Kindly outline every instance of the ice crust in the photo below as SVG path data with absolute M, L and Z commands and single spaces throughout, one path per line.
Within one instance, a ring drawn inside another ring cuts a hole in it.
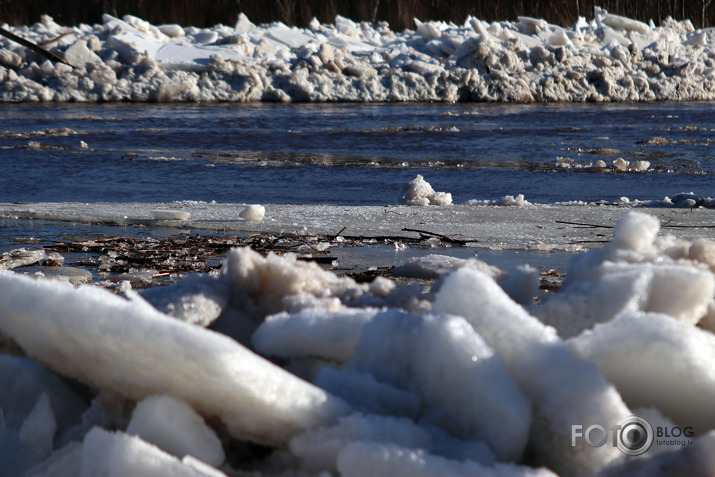
M 1 37 L 0 101 L 314 101 L 505 101 L 509 102 L 596 101 L 710 100 L 715 98 L 715 45 L 711 29 L 695 30 L 689 20 L 676 21 L 669 17 L 657 26 L 614 15 L 596 6 L 592 19 L 579 18 L 573 26 L 562 26 L 523 16 L 516 21 L 487 22 L 470 16 L 461 24 L 415 19 L 416 30 L 392 31 L 386 23 L 371 24 L 337 16 L 333 24 L 312 23 L 308 28 L 289 27 L 279 22 L 256 26 L 243 15 L 234 26 L 218 25 L 210 29 L 152 24 L 128 14 L 121 19 L 104 14 L 102 24 L 64 28 L 46 15 L 35 25 L 9 28 L 16 34 L 38 43 L 57 39 L 50 49 L 71 64 L 54 63 Z M 59 38 L 65 30 L 73 33 Z
M 0 464 L 14 475 L 47 476 L 78 475 L 235 475 L 250 471 L 265 475 L 490 475 L 501 476 L 656 475 L 664 466 L 681 475 L 712 472 L 715 447 L 712 405 L 715 394 L 714 286 L 715 242 L 701 238 L 680 239 L 662 234 L 657 218 L 633 211 L 617 222 L 611 243 L 575 257 L 562 288 L 545 303 L 513 301 L 497 271 L 473 261 L 427 260 L 419 266 L 438 277 L 432 290 L 399 287 L 384 278 L 364 285 L 289 256 L 263 256 L 248 249 L 233 249 L 216 276 L 191 276 L 174 286 L 119 296 L 93 286 L 77 286 L 0 271 L 0 344 L 23 357 L 0 356 L 0 422 Z M 631 460 L 610 443 L 596 448 L 572 436 L 572 425 L 600 425 L 607 429 L 632 413 L 647 418 L 653 426 L 694 428 L 693 445 L 657 444 L 642 458 Z M 509 285 L 534 292 L 529 280 L 519 278 Z M 54 372 L 79 380 L 82 384 L 57 377 Z

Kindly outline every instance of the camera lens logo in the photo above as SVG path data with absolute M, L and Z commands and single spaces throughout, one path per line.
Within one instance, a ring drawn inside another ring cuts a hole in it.
M 653 444 L 654 434 L 652 427 L 648 421 L 638 416 L 629 416 L 620 420 L 615 428 L 617 433 L 616 442 L 618 449 L 626 455 L 637 456 L 646 452 Z

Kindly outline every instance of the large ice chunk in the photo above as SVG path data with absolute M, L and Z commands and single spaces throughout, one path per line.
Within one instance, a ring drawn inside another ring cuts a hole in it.
M 0 330 L 14 339 L 29 356 L 64 374 L 80 379 L 96 387 L 111 390 L 131 399 L 140 400 L 152 394 L 168 394 L 183 400 L 205 416 L 219 417 L 233 436 L 265 444 L 280 445 L 298 432 L 331 422 L 347 409 L 344 402 L 276 366 L 225 336 L 196 326 L 180 322 L 161 313 L 142 300 L 129 301 L 97 287 L 85 286 L 76 289 L 67 284 L 33 279 L 8 272 L 0 272 Z
M 409 417 L 413 419 L 417 418 L 422 407 L 423 400 L 413 392 L 379 381 L 369 372 L 362 372 L 350 367 L 338 370 L 329 366 L 324 366 L 318 371 L 313 383 L 344 399 L 356 408 L 368 412 L 387 415 Z
M 85 438 L 81 453 L 81 469 L 79 477 L 105 476 L 110 477 L 135 476 L 150 477 L 225 477 L 224 473 L 193 459 L 187 458 L 180 460 L 135 436 L 130 436 L 120 432 L 109 432 L 100 428 L 94 428 Z
M 451 437 L 435 428 L 421 427 L 410 420 L 392 417 L 355 414 L 341 419 L 335 426 L 313 430 L 297 436 L 291 440 L 290 447 L 291 452 L 300 458 L 303 467 L 316 471 L 327 470 L 334 472 L 337 470 L 337 458 L 342 449 L 351 444 L 358 442 L 391 446 L 398 446 L 411 449 L 421 449 L 430 453 L 460 460 L 468 460 L 485 465 L 495 465 L 495 458 L 487 445 L 476 441 L 461 441 Z
M 651 29 L 649 25 L 640 21 L 613 14 L 607 13 L 603 19 L 603 23 L 615 29 L 624 30 L 627 32 L 637 32 L 643 34 L 650 33 Z
M 36 404 L 19 430 L 19 441 L 25 448 L 30 462 L 37 462 L 49 456 L 53 448 L 53 440 L 57 428 L 57 424 L 49 397 L 46 393 L 42 393 Z
M 161 311 L 182 321 L 203 326 L 207 326 L 216 319 L 228 304 L 230 293 L 230 284 L 228 280 L 206 275 L 191 274 L 184 278 L 176 284 L 164 287 L 157 287 L 149 288 L 139 291 L 140 295 Z
M 265 207 L 261 205 L 257 204 L 253 204 L 248 206 L 239 213 L 239 217 L 247 221 L 262 221 L 265 216 Z
M 75 67 L 79 67 L 84 66 L 89 63 L 101 63 L 102 61 L 98 55 L 89 49 L 85 40 L 81 39 L 76 41 L 65 51 L 64 56 L 65 60 Z
M 660 227 L 660 223 L 657 218 L 651 215 L 639 212 L 631 212 L 617 223 L 614 229 L 614 237 L 613 242 L 616 247 L 627 249 L 643 253 L 652 252 Z
M 562 337 L 566 338 L 579 334 L 582 330 L 592 328 L 595 324 L 608 321 L 621 313 L 641 311 L 667 314 L 689 324 L 695 324 L 706 314 L 715 292 L 715 279 L 712 273 L 707 270 L 684 265 L 664 264 L 632 264 L 620 262 L 606 262 L 596 268 L 590 280 L 571 287 L 547 302 L 543 309 L 539 311 L 545 322 L 556 327 Z
M 238 310 L 242 310 L 252 318 L 262 321 L 265 316 L 284 310 L 284 300 L 288 297 L 298 296 L 302 294 L 312 295 L 317 298 L 340 297 L 350 294 L 362 294 L 361 289 L 354 280 L 348 277 L 340 277 L 323 269 L 315 263 L 299 261 L 294 254 L 279 255 L 269 252 L 265 258 L 249 247 L 232 249 L 224 261 L 221 274 L 231 278 L 233 289 L 230 304 Z
M 573 425 L 587 426 L 598 424 L 606 428 L 631 414 L 613 386 L 609 384 L 594 365 L 582 360 L 559 339 L 554 329 L 545 325 L 509 298 L 491 278 L 477 270 L 461 269 L 447 277 L 437 295 L 432 310 L 436 312 L 457 314 L 466 318 L 472 326 L 502 358 L 511 374 L 532 403 L 534 415 L 530 441 L 536 460 L 566 475 L 584 475 L 623 457 L 617 448 L 609 446 L 591 447 L 583 439 L 572 446 L 571 430 Z
M 712 370 L 715 359 L 715 335 L 678 321 L 669 316 L 656 314 L 626 313 L 607 323 L 601 324 L 577 337 L 570 340 L 569 345 L 584 359 L 594 362 L 604 374 L 617 388 L 630 407 L 655 407 L 681 427 L 694 427 L 697 433 L 715 428 L 715 414 L 712 409 L 715 398 L 715 375 Z
M 180 458 L 189 454 L 215 467 L 221 466 L 226 458 L 219 437 L 189 405 L 182 401 L 172 397 L 165 396 L 151 396 L 138 403 L 132 414 L 131 420 L 126 431 L 130 434 L 137 435 L 143 439 Z
M 488 444 L 499 460 L 519 461 L 525 447 L 531 422 L 530 406 L 507 371 L 501 359 L 485 341 L 462 318 L 449 316 L 420 316 L 394 312 L 374 318 L 365 326 L 354 356 L 348 366 L 363 372 L 372 374 L 376 380 L 413 393 L 423 399 L 420 420 L 442 428 L 459 439 L 480 440 Z
M 251 338 L 256 350 L 263 354 L 285 358 L 301 358 L 316 357 L 338 363 L 345 363 L 351 359 L 360 337 L 363 326 L 381 312 L 378 308 L 353 308 L 341 307 L 336 310 L 321 308 L 308 308 L 294 314 L 280 313 L 267 317 Z
M 550 299 L 537 312 L 544 322 L 556 327 L 563 338 L 574 336 L 598 323 L 608 321 L 621 313 L 641 311 L 668 314 L 686 323 L 695 324 L 706 315 L 715 295 L 715 277 L 709 269 L 698 262 L 708 265 L 708 245 L 703 242 L 692 244 L 669 239 L 657 240 L 660 225 L 656 218 L 647 214 L 631 212 L 616 224 L 613 241 L 602 249 L 590 251 L 574 258 L 560 293 Z
M 517 302 L 523 304 L 530 304 L 538 293 L 539 283 L 539 275 L 536 270 L 526 265 L 507 270 L 502 270 L 476 258 L 465 259 L 439 254 L 429 254 L 431 255 L 410 258 L 402 265 L 394 268 L 391 273 L 396 276 L 429 279 L 439 278 L 461 268 L 470 268 L 482 271 L 496 280 L 503 289 Z

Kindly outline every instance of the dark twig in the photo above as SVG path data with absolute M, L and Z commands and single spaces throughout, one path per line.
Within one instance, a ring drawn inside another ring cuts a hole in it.
M 602 225 L 586 223 L 563 221 L 557 220 L 556 223 L 563 224 L 571 225 L 589 228 L 605 228 L 612 229 L 613 227 L 614 226 L 606 225 Z
M 608 243 L 611 241 L 609 240 L 578 240 L 580 241 L 576 241 L 568 242 L 568 245 L 587 244 L 588 243 Z
M 674 224 L 672 225 L 664 225 L 661 227 L 666 228 L 715 228 L 715 225 L 682 225 Z
M 48 156 L 57 160 L 61 163 L 65 165 L 66 167 L 71 168 L 73 167 L 65 161 L 58 157 L 51 155 Z
M 337 239 L 337 237 L 341 235 L 343 231 L 345 231 L 347 227 L 345 226 L 338 232 L 334 235 L 326 237 L 329 242 L 331 242 Z
M 715 228 L 715 225 L 685 225 L 671 224 L 673 219 L 668 220 L 668 221 L 661 225 L 661 228 Z M 603 225 L 584 223 L 577 222 L 561 221 L 557 220 L 556 223 L 571 225 L 587 228 L 606 228 L 611 229 L 614 227 L 610 225 Z
M 446 242 L 455 244 L 464 245 L 470 241 L 457 239 L 444 235 L 428 231 L 417 229 L 407 228 L 403 228 L 402 231 L 413 232 L 418 233 L 424 236 L 430 236 L 438 238 Z

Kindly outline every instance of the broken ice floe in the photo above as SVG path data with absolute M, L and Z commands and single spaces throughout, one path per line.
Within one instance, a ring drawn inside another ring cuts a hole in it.
M 152 215 L 154 219 L 164 221 L 187 221 L 190 217 L 190 212 L 179 210 L 160 209 L 156 209 L 152 211 Z
M 364 285 L 288 256 L 261 256 L 248 249 L 231 250 L 219 275 L 192 276 L 174 286 L 121 297 L 89 285 L 78 287 L 0 271 L 0 344 L 21 357 L 0 356 L 0 383 L 11 392 L 0 395 L 0 463 L 17 474 L 56 475 L 63 471 L 86 476 L 108 471 L 147 474 L 157 461 L 165 475 L 233 475 L 238 471 L 356 475 L 433 475 L 437 473 L 501 475 L 627 475 L 635 468 L 655 469 L 664 462 L 686 474 L 715 468 L 711 404 L 715 398 L 713 350 L 715 243 L 706 239 L 686 240 L 660 236 L 656 218 L 633 212 L 618 223 L 612 243 L 575 258 L 562 289 L 542 305 L 524 299 L 519 305 L 505 293 L 506 283 L 496 271 L 474 261 L 414 262 L 407 269 L 439 275 L 432 291 L 397 286 L 383 278 Z M 641 413 L 655 426 L 693 430 L 692 444 L 656 443 L 642 458 L 630 461 L 611 441 L 620 437 L 609 431 L 605 445 L 591 445 L 573 432 L 574 426 L 610 428 L 633 413 Z M 528 270 L 510 286 L 533 292 Z M 59 378 L 53 370 L 83 383 Z
M 511 102 L 592 101 L 712 100 L 715 96 L 715 46 L 711 29 L 695 30 L 689 20 L 678 21 L 668 18 L 657 26 L 611 14 L 597 7 L 589 20 L 582 17 L 572 26 L 553 25 L 541 19 L 520 16 L 517 21 L 488 22 L 468 16 L 462 24 L 415 20 L 416 29 L 393 33 L 386 24 L 357 23 L 338 15 L 333 25 L 312 22 L 309 28 L 289 27 L 279 22 L 256 26 L 242 15 L 235 26 L 218 25 L 210 29 L 152 24 L 129 14 L 120 19 L 104 14 L 103 24 L 62 27 L 46 15 L 35 25 L 10 28 L 14 33 L 37 43 L 56 39 L 50 50 L 74 66 L 52 62 L 6 39 L 1 38 L 0 97 L 2 101 L 406 101 L 507 101 Z

